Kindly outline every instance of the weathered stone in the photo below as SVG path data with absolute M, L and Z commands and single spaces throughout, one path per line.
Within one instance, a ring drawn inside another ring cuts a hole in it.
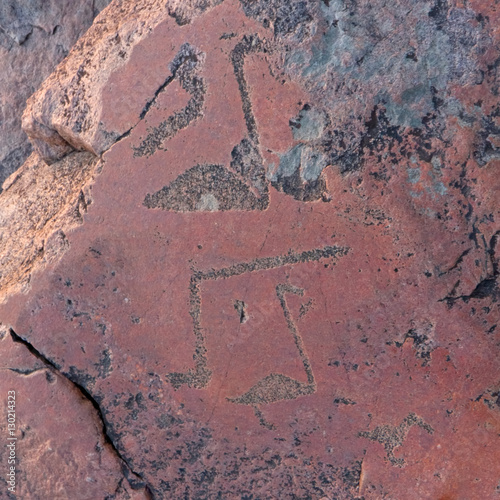
M 0 104 L 0 188 L 6 178 L 24 163 L 33 149 L 21 127 L 21 116 L 27 99 L 51 73 L 59 62 L 67 55 L 71 47 L 88 28 L 97 14 L 108 4 L 110 0 L 86 0 L 77 2 L 60 0 L 2 0 L 0 7 L 0 93 L 2 97 Z
M 499 12 L 481 2 L 408 1 L 265 1 L 121 2 L 115 0 L 31 100 L 23 119 L 37 151 L 24 169 L 26 189 L 17 191 L 13 182 L 0 199 L 12 212 L 1 227 L 6 239 L 17 230 L 26 194 L 49 203 L 29 174 L 39 168 L 41 182 L 63 187 L 58 203 L 30 214 L 25 231 L 35 241 L 41 219 L 46 242 L 61 229 L 67 242 L 40 266 L 32 262 L 37 243 L 12 246 L 2 278 L 7 284 L 0 319 L 95 403 L 115 452 L 128 464 L 127 482 L 156 498 L 493 498 L 500 490 L 495 464 L 500 460 L 498 228 L 499 206 L 498 104 Z M 77 223 L 65 214 L 78 199 L 79 185 L 92 201 Z M 30 272 L 29 288 L 16 285 Z M 42 168 L 42 157 L 53 164 Z
M 130 131 L 139 119 L 140 111 L 150 102 L 149 84 L 154 82 L 135 82 L 134 90 L 126 84 L 123 93 L 108 82 L 111 75 L 127 64 L 134 48 L 166 17 L 170 15 L 184 25 L 196 11 L 207 9 L 212 2 L 175 2 L 167 9 L 163 0 L 148 0 L 137 3 L 123 0 L 116 3 L 115 7 L 93 25 L 84 38 L 75 45 L 71 54 L 44 83 L 36 97 L 29 100 L 23 119 L 23 127 L 37 151 L 45 161 L 51 163 L 60 159 L 73 150 L 87 150 L 99 155 L 109 148 L 117 139 Z M 106 128 L 103 121 L 102 111 L 110 91 L 118 98 L 129 102 L 130 108 L 113 127 Z M 155 69 L 160 78 L 165 79 L 163 68 Z M 127 97 L 131 91 L 135 94 L 133 100 Z
M 0 389 L 3 395 L 1 408 L 4 417 L 0 425 L 5 444 L 0 449 L 0 458 L 5 472 L 0 479 L 2 498 L 82 498 L 145 499 L 144 492 L 134 492 L 123 479 L 123 464 L 104 437 L 102 431 L 102 422 L 93 406 L 78 389 L 49 364 L 33 356 L 25 346 L 15 340 L 16 336 L 0 324 L 0 342 L 2 357 L 0 364 Z M 16 464 L 14 493 L 9 488 L 10 484 L 7 475 L 11 462 Z M 12 426 L 8 428 L 7 411 L 9 406 L 14 410 L 10 413 Z
M 89 185 L 95 172 L 96 158 L 89 153 L 73 153 L 54 165 L 49 166 L 35 154 L 31 155 L 22 168 L 12 174 L 3 185 L 5 195 L 0 198 L 0 303 L 10 294 L 19 290 L 28 288 L 32 273 L 43 267 L 54 258 L 59 258 L 69 245 L 66 234 L 71 228 L 83 222 L 83 215 L 91 201 Z

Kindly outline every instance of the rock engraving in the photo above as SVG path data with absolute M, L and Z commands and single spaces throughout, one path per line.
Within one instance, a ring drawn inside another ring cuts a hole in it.
M 283 155 L 280 163 L 289 163 L 296 171 L 295 177 L 289 178 L 278 173 L 268 179 L 265 165 L 260 149 L 260 139 L 256 120 L 252 107 L 250 88 L 244 73 L 245 58 L 250 54 L 271 52 L 272 48 L 268 42 L 255 35 L 245 35 L 235 46 L 230 56 L 240 95 L 247 134 L 232 150 L 230 168 L 215 164 L 198 164 L 182 174 L 169 185 L 152 194 L 147 194 L 143 203 L 145 207 L 182 212 L 242 210 L 266 210 L 269 204 L 269 184 L 301 201 L 315 201 L 325 196 L 326 184 L 320 173 L 326 166 L 322 157 L 306 148 L 305 153 L 297 156 L 292 153 Z M 141 117 L 142 119 L 159 93 L 163 92 L 170 82 L 178 78 L 183 88 L 192 95 L 188 105 L 181 111 L 170 116 L 157 127 L 151 128 L 147 137 L 134 150 L 134 156 L 149 156 L 162 147 L 162 143 L 202 115 L 206 86 L 199 73 L 203 63 L 203 55 L 186 43 L 171 66 L 172 75 L 147 105 Z M 315 172 L 304 175 L 301 171 L 302 164 Z M 300 143 L 295 149 L 300 152 L 305 148 Z
M 255 259 L 249 262 L 242 262 L 218 270 L 194 271 L 190 281 L 190 314 L 193 321 L 193 333 L 195 337 L 194 368 L 185 373 L 175 372 L 166 374 L 166 378 L 176 390 L 183 385 L 200 389 L 206 388 L 212 377 L 212 372 L 209 368 L 207 354 L 206 340 L 202 325 L 202 282 L 209 280 L 227 279 L 233 276 L 239 276 L 243 274 L 274 269 L 306 262 L 317 262 L 324 259 L 343 257 L 350 249 L 346 247 L 327 246 L 322 248 L 297 253 L 292 251 L 285 255 Z M 303 296 L 304 290 L 289 284 L 280 283 L 276 287 L 276 294 L 283 311 L 288 330 L 292 336 L 302 362 L 307 378 L 307 384 L 281 374 L 272 373 L 259 381 L 244 394 L 228 399 L 232 403 L 253 406 L 258 417 L 262 422 L 259 405 L 289 399 L 294 399 L 300 396 L 311 394 L 317 389 L 310 361 L 307 355 L 302 338 L 293 319 L 286 302 L 285 295 L 289 293 Z M 235 308 L 244 319 L 244 304 L 240 301 L 236 301 Z
M 414 413 L 409 413 L 398 426 L 387 425 L 377 426 L 374 430 L 369 432 L 365 431 L 359 433 L 360 436 L 383 444 L 387 454 L 387 458 L 393 466 L 404 467 L 406 463 L 403 458 L 397 458 L 394 454 L 394 450 L 402 445 L 411 427 L 416 425 L 422 428 L 430 434 L 434 432 L 433 428 L 421 418 Z

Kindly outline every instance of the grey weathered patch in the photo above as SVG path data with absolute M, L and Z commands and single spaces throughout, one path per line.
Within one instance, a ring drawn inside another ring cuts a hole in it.
M 220 4 L 223 0 L 174 0 L 167 3 L 168 13 L 176 22 L 180 27 L 191 23 L 194 19 L 210 9 Z
M 445 195 L 447 193 L 447 189 L 445 185 L 440 181 L 435 181 L 433 184 L 433 188 L 435 192 L 441 195 Z
M 310 147 L 306 146 L 302 149 L 301 158 L 300 173 L 301 177 L 304 182 L 317 180 L 325 167 L 326 167 L 327 163 L 326 157 L 320 152 L 316 151 Z
M 300 167 L 301 159 L 301 153 L 304 146 L 302 144 L 298 144 L 288 151 L 282 155 L 280 155 L 280 162 L 277 170 L 273 175 L 271 179 L 272 181 L 276 181 L 280 177 L 289 177 L 293 175 Z
M 310 181 L 317 180 L 327 164 L 326 156 L 322 153 L 315 150 L 310 146 L 302 144 L 298 144 L 282 155 L 280 155 L 280 162 L 277 170 L 271 176 L 271 181 L 276 181 L 280 178 L 289 177 L 293 176 L 299 170 L 301 179 L 305 182 Z
M 431 163 L 435 171 L 439 172 L 440 173 L 442 165 L 442 161 L 441 159 L 438 155 L 434 155 L 431 160 Z
M 442 158 L 437 154 L 431 158 L 431 162 L 433 169 L 431 175 L 433 182 L 432 186 L 435 193 L 440 195 L 444 195 L 447 193 L 447 189 L 443 182 L 439 180 L 442 176 L 442 172 L 443 162 Z
M 248 0 L 240 0 L 244 11 L 247 16 L 254 17 L 266 27 L 272 27 L 277 38 L 292 38 L 301 41 L 315 33 L 316 26 L 313 14 L 315 8 L 314 2 L 306 2 L 302 0 L 266 0 L 262 1 Z
M 307 105 L 299 112 L 297 117 L 289 122 L 292 130 L 293 136 L 295 140 L 306 141 L 311 141 L 322 136 L 326 125 L 325 113 L 318 110 Z
M 483 117 L 481 121 L 481 129 L 476 140 L 474 155 L 474 157 L 480 166 L 483 167 L 489 162 L 496 159 L 500 159 L 500 127 L 499 123 L 500 111 L 500 106 L 498 106 L 488 115 Z
M 415 167 L 417 168 L 409 168 L 407 169 L 408 175 L 408 179 L 410 183 L 415 184 L 420 180 L 421 172 L 420 167 Z
M 437 7 L 436 1 L 426 0 L 408 3 L 388 2 L 376 8 L 368 1 L 331 0 L 327 2 L 318 2 L 318 15 L 323 18 L 323 33 L 310 45 L 305 45 L 289 52 L 285 59 L 285 72 L 305 80 L 310 88 L 316 90 L 319 106 L 328 109 L 334 126 L 347 129 L 354 128 L 347 103 L 351 104 L 350 109 L 359 108 L 353 100 L 354 95 L 363 95 L 365 103 L 373 98 L 367 107 L 378 104 L 384 106 L 391 124 L 406 127 L 422 127 L 422 118 L 435 111 L 435 93 L 440 93 L 445 101 L 444 91 L 451 81 L 463 86 L 481 83 L 483 76 L 476 57 L 491 44 L 487 26 L 473 21 L 477 15 L 471 8 L 454 8 L 444 4 Z M 352 140 L 356 141 L 357 133 L 353 130 Z
M 397 103 L 387 92 L 383 91 L 375 98 L 376 103 L 384 106 L 387 117 L 390 123 L 398 126 L 418 128 L 422 125 L 422 116 L 431 111 L 432 107 L 432 102 L 431 95 L 422 94 L 420 100 L 413 103 L 405 103 L 403 104 Z M 413 104 L 417 105 L 421 109 L 415 109 Z
M 280 156 L 280 162 L 277 169 L 273 164 L 269 166 L 268 175 L 272 185 L 278 190 L 292 196 L 296 199 L 302 201 L 314 201 L 322 198 L 326 190 L 326 184 L 321 174 L 328 163 L 327 158 L 322 152 L 316 150 L 311 146 L 302 143 L 295 146 L 285 153 Z
M 205 193 L 207 194 L 202 194 L 199 201 L 196 205 L 196 209 L 200 211 L 218 211 L 219 205 L 217 198 L 211 193 Z

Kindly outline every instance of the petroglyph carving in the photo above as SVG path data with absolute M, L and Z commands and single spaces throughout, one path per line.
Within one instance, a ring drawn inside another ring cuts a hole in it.
M 320 175 L 326 164 L 325 158 L 299 143 L 295 149 L 304 153 L 293 156 L 292 168 L 296 169 L 296 176 L 289 178 L 278 173 L 266 179 L 266 169 L 260 149 L 260 139 L 252 106 L 249 86 L 244 73 L 245 57 L 255 53 L 268 53 L 271 49 L 268 42 L 260 39 L 258 35 L 245 35 L 232 51 L 230 56 L 241 99 L 247 134 L 232 150 L 230 167 L 213 164 L 198 164 L 185 172 L 172 182 L 156 192 L 147 194 L 143 204 L 148 208 L 156 208 L 181 212 L 243 210 L 265 210 L 269 204 L 269 182 L 277 189 L 293 196 L 300 201 L 314 201 L 323 197 L 327 184 Z M 134 151 L 135 156 L 149 156 L 162 147 L 163 142 L 169 139 L 203 114 L 206 85 L 199 73 L 204 63 L 204 55 L 188 44 L 185 44 L 170 67 L 172 74 L 143 111 L 142 118 L 147 114 L 151 105 L 175 78 L 179 79 L 183 88 L 192 95 L 188 105 L 181 111 L 172 115 L 157 127 L 150 128 L 148 135 Z M 282 163 L 291 155 L 284 154 Z
M 395 448 L 400 447 L 406 438 L 411 427 L 417 425 L 426 431 L 431 435 L 435 430 L 421 418 L 413 413 L 409 413 L 407 417 L 397 426 L 387 425 L 377 426 L 374 430 L 369 432 L 365 431 L 359 433 L 360 436 L 383 444 L 387 454 L 387 458 L 393 466 L 402 467 L 406 466 L 404 458 L 397 458 L 394 454 Z
M 231 54 L 234 73 L 238 83 L 248 136 L 232 149 L 231 169 L 218 165 L 196 165 L 180 176 L 169 185 L 154 193 L 146 196 L 144 203 L 145 207 L 185 212 L 195 211 L 264 210 L 269 205 L 268 185 L 265 174 L 264 162 L 259 150 L 259 136 L 250 98 L 249 88 L 244 75 L 244 60 L 248 54 L 267 50 L 266 45 L 257 35 L 246 36 L 236 45 Z M 172 65 L 172 79 L 178 76 L 184 89 L 190 92 L 193 96 L 184 110 L 171 116 L 158 127 L 151 130 L 148 136 L 135 151 L 135 155 L 153 154 L 165 139 L 172 137 L 181 128 L 188 126 L 191 121 L 201 115 L 204 103 L 205 85 L 202 79 L 195 74 L 200 69 L 199 58 L 189 46 L 185 51 L 191 50 L 187 56 L 177 56 L 181 62 L 176 66 Z M 182 127 L 176 125 L 180 120 Z
M 184 43 L 170 65 L 171 74 L 163 84 L 156 92 L 154 97 L 147 103 L 140 116 L 140 120 L 144 118 L 161 93 L 165 92 L 169 84 L 176 79 L 180 82 L 182 88 L 192 96 L 185 108 L 169 117 L 158 126 L 149 128 L 147 137 L 143 139 L 139 146 L 134 147 L 134 157 L 150 156 L 160 149 L 164 141 L 173 137 L 181 130 L 189 126 L 192 122 L 201 117 L 205 99 L 206 85 L 200 74 L 206 55 L 188 43 Z
M 193 332 L 195 337 L 194 368 L 185 373 L 175 372 L 166 375 L 166 379 L 177 389 L 184 385 L 195 388 L 202 389 L 208 385 L 212 376 L 212 372 L 208 366 L 206 340 L 202 325 L 202 283 L 207 280 L 227 279 L 231 277 L 253 272 L 270 270 L 286 266 L 292 266 L 300 263 L 317 262 L 323 259 L 341 257 L 347 254 L 348 247 L 327 246 L 323 248 L 298 253 L 292 252 L 280 256 L 255 259 L 249 262 L 242 262 L 219 270 L 193 271 L 190 282 L 190 314 L 193 321 Z M 272 373 L 259 381 L 245 393 L 233 398 L 227 398 L 233 403 L 253 406 L 256 414 L 263 425 L 270 426 L 264 420 L 259 409 L 259 405 L 287 399 L 294 399 L 300 396 L 311 394 L 317 389 L 310 361 L 308 357 L 301 337 L 286 302 L 285 294 L 295 294 L 301 296 L 305 294 L 303 290 L 289 284 L 277 284 L 276 293 L 282 309 L 288 330 L 292 336 L 302 362 L 307 378 L 307 384 L 281 374 Z M 240 315 L 240 321 L 244 316 L 245 304 L 241 301 L 236 301 L 235 308 Z
M 275 427 L 271 424 L 266 422 L 260 410 L 259 405 L 266 404 L 282 400 L 295 399 L 301 396 L 312 394 L 316 391 L 316 385 L 311 364 L 304 347 L 303 341 L 296 326 L 286 302 L 285 293 L 290 293 L 302 296 L 304 295 L 304 290 L 288 284 L 278 284 L 276 288 L 277 296 L 283 310 L 288 329 L 292 336 L 305 370 L 307 377 L 307 383 L 304 383 L 282 374 L 272 373 L 259 381 L 245 393 L 238 397 L 232 398 L 227 398 L 231 403 L 253 406 L 255 414 L 262 424 L 270 429 Z

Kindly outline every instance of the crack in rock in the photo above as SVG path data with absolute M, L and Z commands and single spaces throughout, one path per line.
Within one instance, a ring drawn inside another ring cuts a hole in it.
M 31 343 L 10 329 L 9 331 L 13 342 L 21 344 L 36 358 L 42 362 L 50 371 L 58 373 L 66 379 L 70 381 L 86 400 L 92 404 L 102 425 L 102 432 L 104 437 L 104 441 L 109 444 L 116 456 L 117 456 L 122 467 L 122 472 L 133 490 L 144 489 L 147 500 L 155 500 L 150 487 L 140 473 L 133 470 L 129 463 L 120 452 L 110 436 L 106 419 L 100 406 L 96 400 L 86 388 L 71 378 L 61 370 L 61 366 L 48 358 L 34 347 Z

